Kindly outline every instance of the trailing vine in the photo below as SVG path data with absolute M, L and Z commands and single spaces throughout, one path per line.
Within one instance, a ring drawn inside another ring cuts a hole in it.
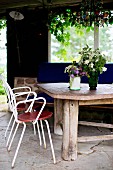
M 62 9 L 60 12 L 60 10 L 56 12 L 51 11 L 51 14 L 50 12 L 48 21 L 50 32 L 55 36 L 58 41 L 62 42 L 66 41 L 65 40 L 66 37 L 67 39 L 71 36 L 70 35 L 69 31 L 65 31 L 65 28 L 74 26 L 79 27 L 80 27 L 80 25 L 77 20 L 76 17 L 76 12 L 74 12 L 70 9 L 68 9 L 70 8 L 66 9 L 62 11 Z
M 92 27 L 94 24 L 98 26 L 102 26 L 110 24 L 113 24 L 113 16 L 111 15 L 111 11 L 104 11 L 106 10 L 101 11 L 102 7 L 102 6 L 101 2 L 97 1 L 95 2 L 97 3 L 93 4 L 93 8 L 95 8 L 95 11 L 92 10 L 92 5 L 88 6 L 88 0 L 83 0 L 85 1 L 82 1 L 79 11 L 71 7 L 69 8 L 62 8 L 64 9 L 59 8 L 55 10 L 51 10 L 51 11 L 48 16 L 48 26 L 51 33 L 52 34 L 56 37 L 57 40 L 63 43 L 64 43 L 66 38 L 69 39 L 70 35 L 69 31 L 66 30 L 67 27 L 76 27 L 80 28 L 87 27 Z

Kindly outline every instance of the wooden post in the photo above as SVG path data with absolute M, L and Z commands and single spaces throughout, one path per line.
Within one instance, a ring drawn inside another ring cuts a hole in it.
M 99 27 L 95 25 L 94 26 L 94 50 L 98 48 L 99 48 Z

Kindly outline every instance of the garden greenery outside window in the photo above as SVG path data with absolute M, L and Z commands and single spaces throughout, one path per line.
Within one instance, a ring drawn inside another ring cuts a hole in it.
M 80 57 L 78 53 L 87 43 L 91 48 L 94 48 L 95 43 L 99 42 L 99 45 L 95 45 L 99 47 L 100 51 L 102 51 L 107 57 L 108 55 L 107 62 L 113 62 L 113 38 L 112 34 L 113 30 L 113 25 L 109 25 L 109 26 L 100 27 L 96 27 L 96 29 L 94 29 L 94 27 L 79 28 L 75 27 L 71 27 L 65 28 L 69 31 L 70 35 L 70 40 L 68 41 L 65 37 L 65 41 L 66 42 L 62 43 L 57 40 L 56 40 L 55 36 L 51 34 L 51 62 L 71 62 L 74 60 L 79 61 Z M 94 30 L 97 39 L 98 40 L 94 41 Z M 98 35 L 99 32 L 99 37 Z

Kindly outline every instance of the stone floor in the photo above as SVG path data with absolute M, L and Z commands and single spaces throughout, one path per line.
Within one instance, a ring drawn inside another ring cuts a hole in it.
M 56 156 L 57 163 L 53 164 L 49 142 L 47 134 L 46 133 L 47 145 L 47 149 L 43 149 L 45 148 L 39 146 L 39 141 L 38 136 L 33 134 L 33 129 L 31 125 L 28 125 L 28 127 L 25 133 L 19 152 L 16 160 L 14 169 L 17 170 L 113 170 L 113 140 L 105 141 L 99 141 L 83 143 L 78 143 L 78 157 L 76 161 L 66 161 L 62 160 L 61 155 L 61 150 L 62 136 L 59 136 L 52 133 L 53 142 Z M 11 168 L 11 162 L 13 158 L 15 150 L 22 127 L 20 127 L 15 138 L 13 145 L 10 152 L 7 151 L 6 144 L 6 140 L 4 139 L 4 135 L 7 124 L 11 113 L 5 112 L 0 112 L 0 170 L 10 170 Z M 93 127 L 87 127 L 79 126 L 79 135 L 86 135 L 105 134 L 109 134 L 112 132 L 108 129 L 99 128 Z

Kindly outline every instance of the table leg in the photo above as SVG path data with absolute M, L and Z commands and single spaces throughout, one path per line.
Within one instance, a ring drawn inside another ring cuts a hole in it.
M 63 133 L 63 128 L 62 130 L 63 126 L 63 121 L 62 123 L 63 115 L 63 100 L 58 99 L 54 99 L 54 133 L 58 135 L 62 135 Z
M 62 158 L 65 160 L 76 160 L 77 158 L 77 142 L 78 126 L 78 110 L 79 106 L 78 101 L 72 100 L 64 100 L 64 108 L 63 125 L 63 134 L 62 151 Z

